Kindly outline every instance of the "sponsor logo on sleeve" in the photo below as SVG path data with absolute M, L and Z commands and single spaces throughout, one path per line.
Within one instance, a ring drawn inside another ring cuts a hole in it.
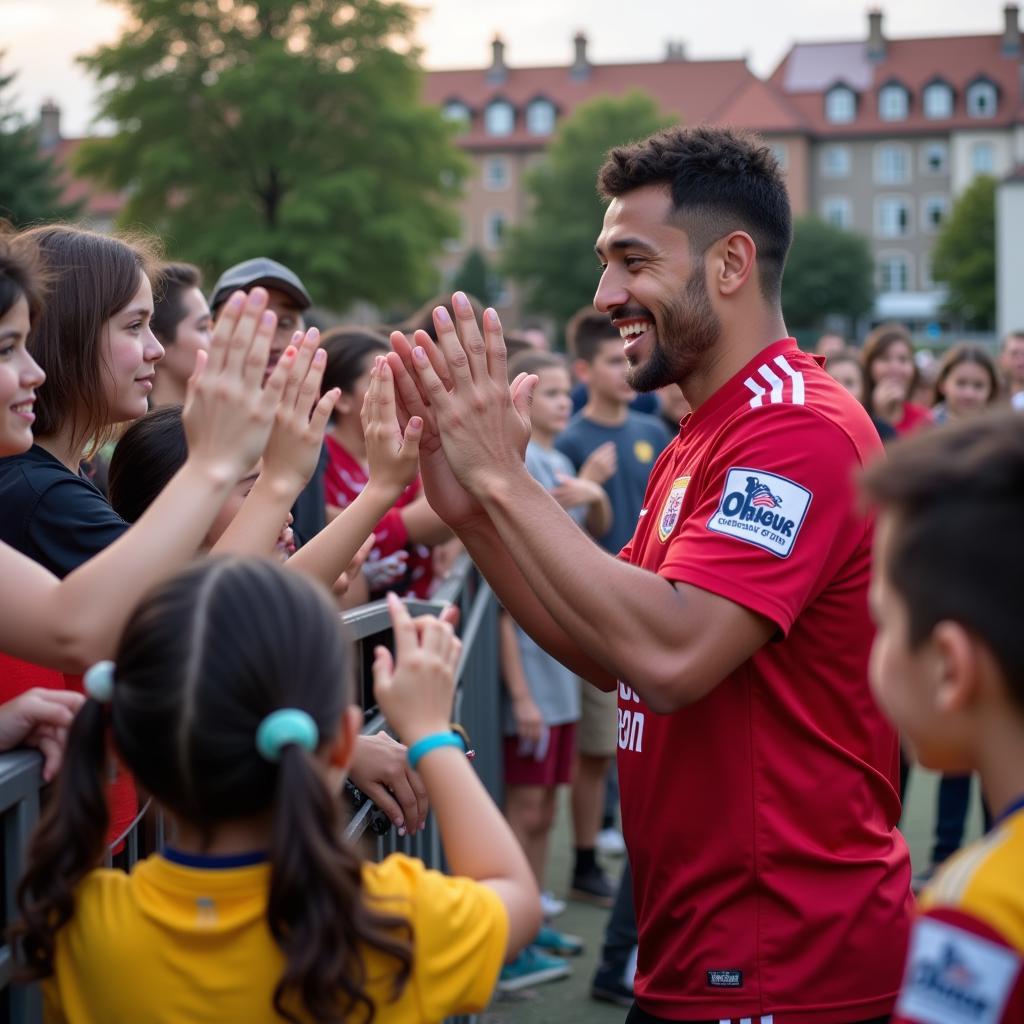
M 709 530 L 730 536 L 762 548 L 782 558 L 788 557 L 792 550 L 812 499 L 812 493 L 797 483 L 779 475 L 745 467 L 733 467 L 728 471 L 719 506 L 706 524 Z
M 659 538 L 664 544 L 678 523 L 685 493 L 691 478 L 690 476 L 682 476 L 674 480 L 664 505 L 659 523 Z
M 920 918 L 914 927 L 903 986 L 896 1012 L 897 1016 L 928 1024 L 996 1024 L 1003 1019 L 1003 1012 L 1021 966 L 1021 959 L 1014 951 L 947 923 L 928 918 Z

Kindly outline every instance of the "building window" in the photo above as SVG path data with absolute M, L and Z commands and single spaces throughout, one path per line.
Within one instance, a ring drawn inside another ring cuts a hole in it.
M 515 124 L 515 110 L 509 102 L 502 100 L 495 100 L 486 107 L 485 118 L 485 127 L 488 135 L 497 136 L 509 135 L 513 132 Z
M 788 169 L 788 148 L 785 144 L 779 143 L 771 143 L 769 148 L 778 165 L 780 170 L 785 171 Z
M 949 203 L 947 197 L 942 195 L 925 196 L 922 202 L 922 229 L 928 232 L 935 232 L 939 230 L 945 221 L 948 214 Z
M 994 150 L 992 144 L 987 142 L 976 142 L 971 148 L 971 166 L 974 174 L 981 174 L 990 175 L 994 173 Z
M 842 145 L 827 145 L 822 149 L 821 164 L 822 176 L 829 178 L 845 178 L 849 176 L 851 169 L 851 159 L 849 147 Z
M 840 229 L 849 230 L 852 226 L 852 205 L 850 199 L 845 196 L 828 196 L 823 199 L 821 210 L 823 219 L 829 224 Z
M 536 99 L 529 104 L 526 114 L 526 123 L 528 132 L 532 135 L 549 135 L 554 131 L 555 119 L 555 109 L 553 104 L 545 99 Z
M 509 181 L 507 160 L 503 157 L 498 156 L 488 158 L 484 164 L 484 184 L 486 189 L 490 191 L 502 191 L 507 189 Z
M 498 212 L 492 212 L 487 215 L 485 226 L 485 244 L 488 249 L 493 251 L 502 248 L 506 229 L 506 223 L 505 214 Z
M 892 238 L 904 237 L 910 233 L 910 203 L 903 197 L 887 196 L 876 199 L 876 233 L 879 237 Z
M 926 255 L 920 258 L 920 272 L 921 286 L 924 290 L 929 291 L 934 290 L 936 287 L 932 274 L 932 265 L 930 256 Z
M 457 124 L 463 129 L 468 128 L 471 120 L 471 114 L 467 105 L 459 101 L 453 101 L 446 102 L 442 109 L 442 114 L 445 120 Z
M 835 124 L 843 124 L 852 122 L 856 115 L 856 94 L 846 86 L 835 86 L 825 95 L 825 113 L 828 121 Z
M 997 95 L 995 85 L 987 80 L 979 80 L 968 87 L 966 94 L 966 108 L 969 116 L 977 118 L 989 118 L 995 116 L 997 105 Z
M 953 112 L 953 91 L 948 84 L 941 82 L 934 82 L 926 87 L 923 92 L 923 111 L 926 118 L 931 119 L 940 119 L 952 117 Z
M 905 145 L 883 145 L 876 148 L 875 153 L 875 181 L 882 184 L 904 184 L 910 181 L 911 173 L 910 148 Z
M 921 168 L 923 173 L 931 175 L 944 175 L 948 173 L 948 147 L 946 143 L 939 142 L 925 144 L 921 151 Z
M 908 292 L 910 285 L 910 257 L 905 254 L 886 254 L 879 259 L 879 283 L 880 291 L 884 293 L 896 293 Z
M 899 121 L 907 119 L 909 107 L 909 94 L 903 86 L 896 84 L 885 85 L 879 92 L 878 99 L 878 108 L 879 118 L 884 121 Z

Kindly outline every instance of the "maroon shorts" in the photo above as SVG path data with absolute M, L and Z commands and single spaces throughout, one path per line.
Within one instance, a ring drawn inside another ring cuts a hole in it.
M 549 727 L 548 744 L 544 757 L 538 761 L 532 752 L 520 752 L 520 739 L 516 736 L 504 737 L 504 763 L 505 781 L 506 785 L 531 786 L 553 786 L 569 784 L 571 780 L 575 748 L 576 722 Z

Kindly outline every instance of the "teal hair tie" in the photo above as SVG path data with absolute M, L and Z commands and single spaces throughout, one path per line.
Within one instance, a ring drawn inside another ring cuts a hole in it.
M 256 732 L 255 743 L 258 752 L 265 759 L 272 762 L 279 761 L 283 748 L 293 743 L 311 752 L 315 752 L 319 744 L 319 735 L 316 723 L 308 712 L 295 708 L 283 708 L 268 714 L 261 722 Z
M 83 677 L 83 687 L 88 696 L 102 704 L 108 704 L 112 701 L 115 666 L 113 661 L 105 660 L 93 664 L 85 673 Z

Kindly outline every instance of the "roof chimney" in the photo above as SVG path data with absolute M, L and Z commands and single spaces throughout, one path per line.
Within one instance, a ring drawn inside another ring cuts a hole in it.
M 665 62 L 681 62 L 686 60 L 685 45 L 681 40 L 668 40 L 666 47 Z
M 39 122 L 39 144 L 41 149 L 50 150 L 55 149 L 61 138 L 60 127 L 60 109 L 52 99 L 46 99 L 41 106 Z
M 584 79 L 588 77 L 590 72 L 590 67 L 587 56 L 587 36 L 581 31 L 574 36 L 574 60 L 570 72 L 571 77 L 575 79 Z
M 1021 49 L 1021 36 L 1018 18 L 1019 11 L 1017 3 L 1008 3 L 1003 7 L 1004 19 L 1004 26 L 1001 49 L 1004 56 L 1016 57 L 1020 55 Z
M 507 68 L 504 61 L 504 51 L 505 47 L 500 35 L 496 35 L 492 41 L 492 63 L 487 73 L 487 79 L 490 84 L 500 84 L 504 82 L 507 76 Z
M 886 46 L 882 31 L 882 10 L 873 7 L 868 13 L 868 27 L 867 58 L 872 61 L 880 61 L 885 58 Z

